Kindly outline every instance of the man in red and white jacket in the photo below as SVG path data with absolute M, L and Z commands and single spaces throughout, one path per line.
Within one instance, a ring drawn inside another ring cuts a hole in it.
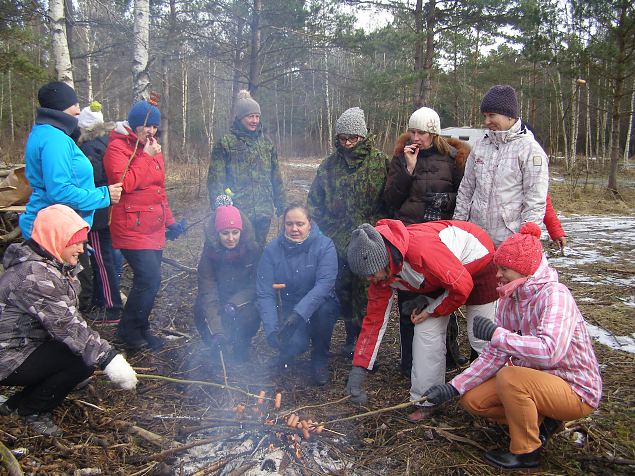
M 365 376 L 365 370 L 373 367 L 379 347 L 387 326 L 394 299 L 393 289 L 398 289 L 421 294 L 412 305 L 411 320 L 416 325 L 413 346 L 413 366 L 411 378 L 411 400 L 418 400 L 431 385 L 443 383 L 445 378 L 445 336 L 447 323 L 450 314 L 464 304 L 468 304 L 468 336 L 473 347 L 482 349 L 485 342 L 476 342 L 472 330 L 474 315 L 482 315 L 494 320 L 496 295 L 495 268 L 492 261 L 495 246 L 484 230 L 471 223 L 459 221 L 440 221 L 417 224 L 406 227 L 401 221 L 384 219 L 374 227 L 369 224 L 362 224 L 353 232 L 347 253 L 351 272 L 369 278 L 368 306 L 354 353 L 353 366 L 347 387 L 355 402 L 364 403 L 367 398 L 361 387 Z M 409 417 L 414 421 L 422 420 L 431 413 L 431 405 L 425 404 Z

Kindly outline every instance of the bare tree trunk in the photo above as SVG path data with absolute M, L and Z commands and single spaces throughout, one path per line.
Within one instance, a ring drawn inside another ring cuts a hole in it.
M 244 26 L 244 19 L 239 18 L 236 25 L 233 64 L 232 95 L 231 99 L 230 116 L 231 116 L 230 123 L 233 119 L 237 94 L 241 88 L 240 81 L 242 70 L 243 43 L 242 34 L 242 30 Z
M 259 59 L 261 40 L 260 17 L 262 9 L 262 0 L 253 0 L 253 10 L 251 22 L 251 45 L 249 69 L 249 83 L 248 88 L 253 97 L 255 96 L 260 82 L 260 63 Z
M 64 0 L 49 0 L 49 14 L 52 36 L 52 45 L 54 62 L 57 80 L 62 81 L 73 87 L 74 85 L 72 67 L 67 38 L 66 25 L 64 13 Z
M 579 85 L 573 81 L 571 91 L 572 96 L 571 99 L 571 118 L 570 141 L 570 150 L 569 155 L 571 162 L 571 166 L 574 166 L 576 162 L 577 150 L 577 143 L 579 123 Z
M 615 86 L 613 94 L 611 134 L 610 138 L 611 146 L 611 157 L 608 181 L 608 189 L 616 194 L 618 193 L 617 178 L 617 173 L 620 156 L 619 136 L 621 115 L 620 106 L 624 93 L 624 78 L 618 75 L 615 79 Z
M 633 119 L 635 108 L 635 77 L 633 80 L 633 89 L 631 93 L 631 97 L 629 114 L 627 131 L 625 140 L 625 144 L 623 158 L 624 165 L 626 168 L 629 164 L 630 154 L 630 145 L 631 137 L 633 129 Z
M 14 143 L 15 141 L 15 127 L 14 114 L 13 103 L 12 96 L 13 98 L 12 77 L 12 71 L 10 68 L 7 73 L 8 81 L 8 93 L 9 119 L 11 138 L 11 142 Z
M 188 66 L 184 58 L 182 62 L 182 108 L 181 112 L 182 116 L 182 134 L 181 141 L 182 149 L 185 150 L 187 138 L 188 114 L 188 105 L 189 107 L 188 99 L 189 95 L 188 90 Z
M 134 100 L 148 99 L 149 95 L 150 80 L 148 70 L 149 34 L 149 0 L 134 0 L 134 17 L 133 40 L 133 61 L 132 63 Z
M 163 80 L 163 93 L 162 108 L 163 112 L 161 115 L 162 129 L 161 142 L 166 172 L 169 165 L 169 162 L 172 155 L 170 149 L 172 141 L 171 140 L 171 121 L 171 87 L 170 64 L 165 56 L 162 61 L 162 70 L 161 72 Z
M 414 13 L 415 33 L 414 58 L 414 66 L 415 80 L 413 92 L 413 111 L 424 105 L 421 97 L 423 89 L 423 56 L 424 52 L 423 35 L 424 25 L 423 0 L 416 0 L 416 3 Z
M 325 48 L 323 51 L 324 69 L 325 73 L 324 82 L 324 100 L 326 112 L 326 118 L 328 134 L 327 145 L 327 151 L 328 151 L 332 142 L 333 138 L 333 126 L 332 107 L 330 94 L 329 81 L 330 80 L 329 73 L 328 56 L 327 51 Z

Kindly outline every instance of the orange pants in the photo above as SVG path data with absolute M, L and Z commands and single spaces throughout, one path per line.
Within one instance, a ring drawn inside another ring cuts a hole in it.
M 517 454 L 522 454 L 532 452 L 541 446 L 539 435 L 539 426 L 544 417 L 565 421 L 574 420 L 590 414 L 594 409 L 582 401 L 565 380 L 549 373 L 525 367 L 509 366 L 503 368 L 491 379 L 465 393 L 460 400 L 461 405 L 472 414 L 492 419 L 498 423 L 509 425 L 510 441 L 510 452 Z

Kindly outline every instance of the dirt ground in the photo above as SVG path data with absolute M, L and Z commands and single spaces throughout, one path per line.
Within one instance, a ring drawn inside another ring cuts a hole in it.
M 320 388 L 309 385 L 308 360 L 281 376 L 272 372 L 269 363 L 273 356 L 261 331 L 255 339 L 249 363 L 237 363 L 228 358 L 224 367 L 202 347 L 192 323 L 192 306 L 197 290 L 195 268 L 202 245 L 202 226 L 209 214 L 203 170 L 178 168 L 170 172 L 169 193 L 176 216 L 186 218 L 192 226 L 185 237 L 167 245 L 163 256 L 179 262 L 179 267 L 163 264 L 163 283 L 152 317 L 153 325 L 169 342 L 160 353 L 141 352 L 127 356 L 139 373 L 225 384 L 241 391 L 200 384 L 186 384 L 142 377 L 135 393 L 119 390 L 98 374 L 88 387 L 72 394 L 53 416 L 66 434 L 58 440 L 35 435 L 16 417 L 0 417 L 0 440 L 18 455 L 21 468 L 28 474 L 123 475 L 194 474 L 195 461 L 179 445 L 208 439 L 233 441 L 246 429 L 269 434 L 260 414 L 238 416 L 231 409 L 240 402 L 254 409 L 254 398 L 240 392 L 283 392 L 282 412 L 294 410 L 304 418 L 328 421 L 407 402 L 409 383 L 398 371 L 399 341 L 397 322 L 391 322 L 378 358 L 379 366 L 368 378 L 369 405 L 364 409 L 342 400 L 351 360 L 342 354 L 344 330 L 339 321 L 332 341 L 331 384 Z M 506 429 L 475 419 L 453 402 L 426 424 L 412 425 L 406 418 L 408 408 L 327 425 L 331 431 L 316 437 L 328 450 L 329 456 L 343 464 L 330 474 L 388 475 L 413 474 L 481 475 L 502 474 L 482 462 L 481 451 L 507 445 Z M 605 235 L 597 229 L 595 242 L 586 231 L 593 225 L 575 227 L 580 220 L 571 214 L 604 216 L 611 205 L 599 207 L 601 188 L 581 193 L 596 206 L 575 207 L 575 200 L 564 181 L 551 187 L 556 210 L 568 209 L 564 224 L 574 228 L 565 257 L 550 253 L 563 281 L 571 288 L 587 320 L 615 336 L 632 336 L 635 331 L 635 309 L 632 305 L 635 288 L 635 270 L 632 259 L 632 232 L 635 227 L 633 189 L 624 190 L 627 204 L 613 207 L 626 222 L 624 235 L 611 223 L 613 246 L 604 242 L 600 254 L 605 260 L 579 258 Z M 602 368 L 604 395 L 600 408 L 589 417 L 572 423 L 549 443 L 540 474 L 632 474 L 635 470 L 635 395 L 634 354 L 596 343 L 595 349 Z M 294 197 L 304 197 L 316 168 L 316 160 L 294 160 L 285 162 L 285 176 Z M 266 474 L 247 464 L 226 473 L 231 459 L 204 454 L 197 474 Z M 324 468 L 302 464 L 307 460 L 289 457 L 279 474 L 326 474 Z M 107 338 L 112 336 L 115 328 L 95 321 L 94 326 Z M 460 338 L 464 354 L 469 351 L 464 327 Z M 278 435 L 289 431 L 273 426 Z M 266 412 L 276 415 L 267 401 Z M 575 280 L 584 274 L 589 280 Z M 2 466 L 0 474 L 8 474 Z

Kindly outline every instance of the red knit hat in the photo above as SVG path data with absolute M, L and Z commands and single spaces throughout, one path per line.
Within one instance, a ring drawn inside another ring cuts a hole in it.
M 542 260 L 543 252 L 542 245 L 540 241 L 541 231 L 540 227 L 536 224 L 532 222 L 528 222 L 521 227 L 520 232 L 513 235 L 506 239 L 495 252 L 493 259 L 495 264 L 499 266 L 511 269 L 525 276 L 530 276 L 537 270 Z
M 243 225 L 240 213 L 238 209 L 232 205 L 227 205 L 223 206 L 219 206 L 216 210 L 215 221 L 215 229 L 219 232 L 224 229 L 230 228 L 242 230 L 243 229 Z
M 81 243 L 87 241 L 88 237 L 88 227 L 87 229 L 86 227 L 79 230 L 73 235 L 71 237 L 67 243 L 66 246 L 70 246 L 74 244 Z

